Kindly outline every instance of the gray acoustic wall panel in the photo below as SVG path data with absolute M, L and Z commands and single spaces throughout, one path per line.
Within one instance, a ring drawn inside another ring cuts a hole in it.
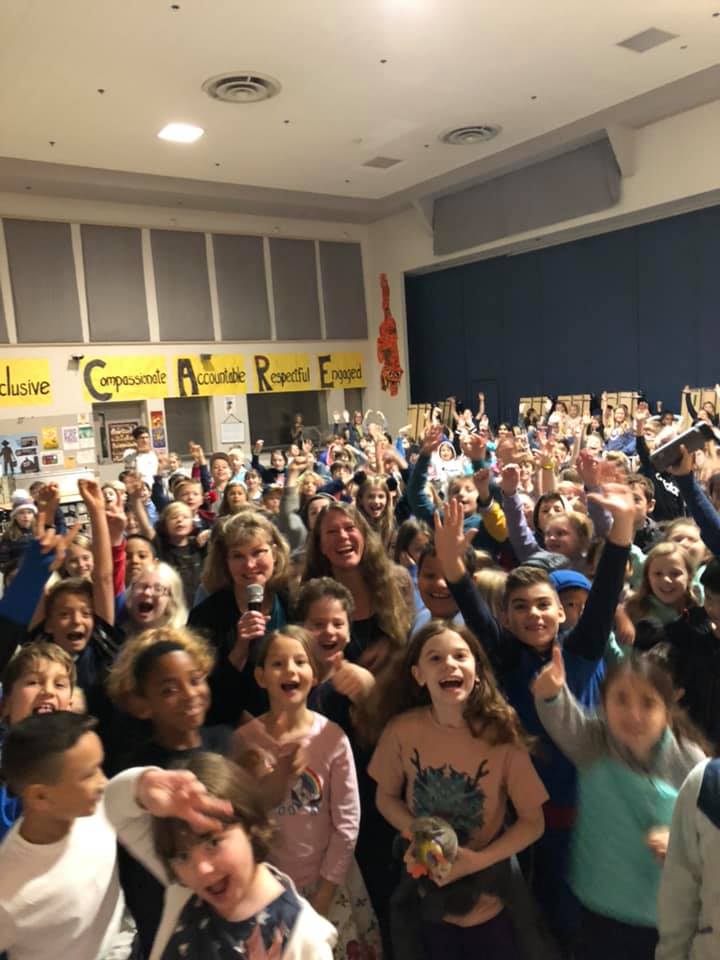
M 83 342 L 78 292 L 72 248 L 70 224 L 6 219 L 4 225 L 13 297 L 18 343 Z
M 133 228 L 82 225 L 81 230 L 90 339 L 95 342 L 125 342 L 149 340 L 149 332 L 142 255 L 141 230 Z
M 0 342 L 8 343 L 8 339 L 7 325 L 2 295 L 0 295 Z M 0 231 L 3 231 L 3 224 L 1 219 L 0 222 Z
M 232 341 L 270 340 L 271 336 L 262 238 L 227 235 L 213 235 L 213 245 L 222 339 Z
M 205 239 L 204 234 L 187 232 L 151 230 L 151 239 L 159 319 L 160 341 L 193 341 L 214 340 Z
M 435 200 L 433 211 L 434 255 L 449 254 L 498 239 L 609 208 L 620 200 L 621 176 L 609 139 L 602 140 Z
M 321 331 L 314 241 L 304 240 L 290 240 L 271 238 L 270 245 L 277 340 L 312 340 L 321 338 Z
M 366 339 L 368 334 L 361 246 L 355 243 L 321 242 L 319 246 L 322 282 L 322 289 L 326 326 L 327 339 Z

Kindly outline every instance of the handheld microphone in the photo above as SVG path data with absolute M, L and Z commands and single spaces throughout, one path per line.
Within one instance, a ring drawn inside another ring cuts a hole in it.
M 246 594 L 247 610 L 261 612 L 264 596 L 264 588 L 262 584 L 256 583 L 254 584 L 249 584 L 246 589 Z

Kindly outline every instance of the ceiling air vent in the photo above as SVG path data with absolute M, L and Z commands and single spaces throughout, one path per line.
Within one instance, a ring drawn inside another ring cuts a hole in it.
M 281 84 L 274 78 L 254 72 L 237 71 L 229 74 L 225 74 L 213 77 L 205 81 L 202 86 L 203 91 L 211 97 L 224 102 L 235 103 L 252 103 L 267 100 L 277 95 L 281 90 Z
M 499 125 L 487 124 L 478 124 L 465 126 L 453 129 L 439 136 L 439 140 L 444 143 L 452 145 L 471 145 L 488 141 L 494 138 L 500 133 L 502 129 Z
M 653 27 L 632 36 L 616 45 L 638 53 L 643 53 L 673 39 L 677 38 L 678 35 L 659 29 Z
M 404 162 L 400 159 L 381 156 L 377 156 L 363 163 L 362 166 L 383 170 L 388 169 L 398 164 Z

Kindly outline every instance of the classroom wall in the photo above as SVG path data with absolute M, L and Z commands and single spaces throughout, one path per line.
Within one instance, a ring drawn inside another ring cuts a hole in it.
M 407 210 L 370 226 L 368 242 L 371 274 L 387 273 L 394 312 L 399 327 L 401 355 L 406 372 L 398 396 L 392 400 L 374 384 L 374 399 L 383 404 L 393 426 L 405 422 L 410 397 L 421 399 L 422 382 L 410 391 L 410 380 L 420 361 L 410 369 L 407 340 L 431 369 L 436 347 L 454 339 L 458 348 L 453 362 L 468 365 L 470 374 L 459 383 L 445 364 L 438 393 L 466 391 L 466 381 L 481 381 L 488 372 L 485 349 L 477 352 L 481 329 L 492 345 L 497 346 L 496 335 L 479 308 L 472 315 L 469 336 L 476 354 L 469 356 L 465 351 L 461 303 L 466 292 L 474 289 L 485 312 L 491 309 L 492 291 L 477 291 L 480 274 L 460 290 L 454 282 L 460 275 L 452 269 L 434 289 L 434 316 L 443 318 L 440 328 L 421 333 L 406 328 L 405 274 L 444 270 L 453 265 L 556 244 L 579 235 L 606 234 L 611 249 L 614 232 L 631 224 L 656 220 L 678 212 L 703 208 L 720 202 L 720 102 L 716 101 L 630 132 L 627 140 L 636 172 L 623 178 L 620 202 L 613 209 L 469 249 L 458 256 L 434 257 L 432 231 L 422 210 Z M 658 364 L 666 373 L 673 362 L 677 339 L 689 342 L 682 355 L 704 364 L 710 345 L 688 335 L 682 300 L 677 305 L 675 339 L 669 346 L 648 332 L 646 325 L 652 322 L 652 297 L 660 310 L 671 307 L 664 301 L 682 287 L 672 282 L 676 226 L 669 225 L 658 232 L 655 243 L 647 238 L 639 249 L 665 260 L 667 273 L 658 268 L 659 287 L 643 282 L 643 328 L 648 360 L 642 372 Z M 508 259 L 509 269 L 518 271 L 510 289 L 514 314 L 538 318 L 539 308 L 533 299 L 532 261 L 521 255 Z M 513 341 L 512 354 L 501 361 L 509 366 L 513 384 L 532 374 L 538 354 Z M 575 344 L 580 352 L 588 340 L 576 331 L 579 314 L 572 315 L 572 329 L 554 338 L 563 357 Z M 585 248 L 549 256 L 548 271 L 565 283 L 564 271 Z M 629 375 L 636 349 L 623 326 L 620 339 L 624 349 L 617 361 L 617 374 Z M 691 253 L 679 250 L 681 282 L 692 285 L 696 270 Z M 689 328 L 713 336 L 713 320 L 704 307 L 699 315 L 695 309 Z M 383 316 L 378 292 L 369 302 L 371 331 L 376 330 Z M 612 287 L 616 311 L 628 265 L 620 262 Z M 702 228 L 703 241 L 715 245 L 711 229 Z M 701 283 L 712 286 L 714 266 L 704 275 Z M 692 380 L 692 360 L 679 361 Z M 666 391 L 677 405 L 674 379 Z M 600 345 L 600 361 L 606 363 L 607 350 Z M 581 285 L 570 283 L 576 297 Z M 588 315 L 596 317 L 601 301 Z M 596 299 L 603 295 L 603 290 L 595 290 Z M 573 311 L 568 306 L 564 322 Z M 702 263 L 711 264 L 710 254 Z
M 315 368 L 317 355 L 329 353 L 360 353 L 366 370 L 369 346 L 365 305 L 369 286 L 365 226 L 161 208 L 16 194 L 0 194 L 0 302 L 5 344 L 0 349 L 0 360 L 48 361 L 53 401 L 44 405 L 8 406 L 0 402 L 0 418 L 6 426 L 36 428 L 44 418 L 90 413 L 90 402 L 82 393 L 82 367 L 72 357 L 172 357 L 176 355 L 237 354 L 244 356 L 251 391 L 253 354 L 308 353 Z M 226 415 L 224 395 L 210 397 L 213 443 L 220 449 L 220 426 Z M 242 279 L 243 244 L 262 249 L 252 270 Z M 323 391 L 328 413 L 345 405 L 342 388 Z M 195 279 L 184 287 L 183 271 L 165 270 L 159 256 L 165 252 L 165 262 L 185 263 Z M 246 446 L 251 436 L 245 393 L 237 395 L 235 415 L 248 426 Z M 87 253 L 96 249 L 95 274 L 105 280 L 92 288 Z M 293 302 L 303 308 L 302 330 L 292 326 Z M 237 291 L 251 289 L 253 299 L 238 310 Z M 107 271 L 117 257 L 124 257 L 128 273 Z M 50 253 L 60 242 L 66 258 L 54 266 Z M 145 412 L 162 407 L 162 399 L 147 402 Z M 292 393 L 286 393 L 288 409 L 292 411 Z M 62 290 L 54 302 L 50 290 Z M 309 388 L 317 389 L 317 371 Z M 251 281 L 261 272 L 263 283 Z M 47 276 L 51 265 L 58 273 Z

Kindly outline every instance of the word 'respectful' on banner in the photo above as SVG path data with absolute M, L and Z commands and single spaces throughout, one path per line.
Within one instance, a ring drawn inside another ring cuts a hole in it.
M 85 399 L 94 402 L 117 402 L 127 400 L 139 400 L 153 398 L 163 398 L 168 396 L 168 377 L 165 357 L 158 355 L 150 356 L 117 356 L 89 358 L 82 363 L 83 394 Z
M 362 353 L 356 352 L 332 352 L 325 354 L 321 354 L 317 356 L 320 389 L 343 389 L 365 387 Z
M 309 355 L 305 353 L 283 353 L 279 354 L 254 354 L 253 359 L 253 384 L 255 393 L 284 392 L 293 392 L 317 389 L 312 382 L 312 378 Z
M 44 405 L 52 403 L 53 399 L 51 386 L 49 364 L 48 360 L 14 359 L 0 362 L 0 407 L 9 406 Z
M 247 376 L 244 356 L 237 354 L 210 354 L 202 356 L 195 355 L 174 357 L 172 362 L 175 381 L 171 386 L 172 395 L 180 397 L 207 396 L 222 396 L 247 392 Z

